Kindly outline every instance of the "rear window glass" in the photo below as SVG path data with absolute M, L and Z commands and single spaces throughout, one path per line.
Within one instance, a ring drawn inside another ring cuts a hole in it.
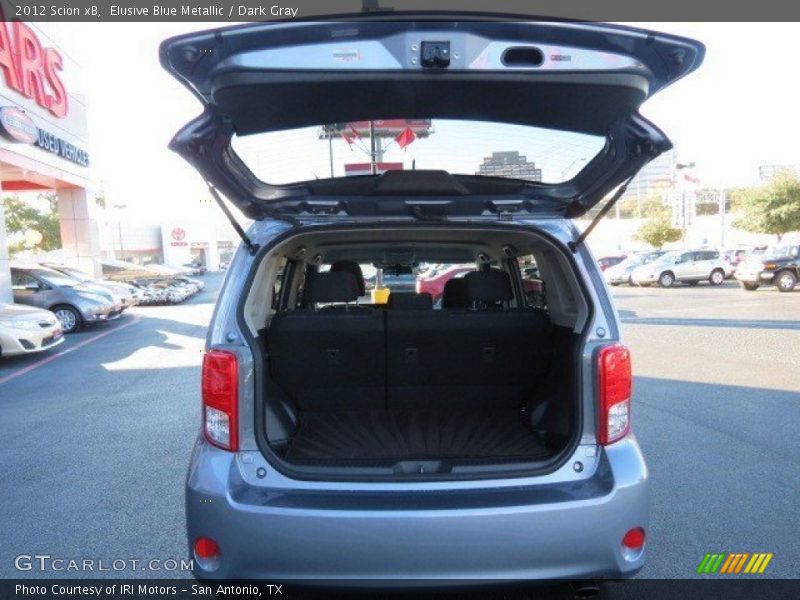
M 387 120 L 362 121 L 263 133 L 233 138 L 232 145 L 235 152 L 258 178 L 269 184 L 285 184 L 299 181 L 371 174 L 372 139 L 369 132 L 374 132 L 376 171 L 424 169 L 445 170 L 452 174 L 493 176 L 549 183 L 559 183 L 570 179 L 601 151 L 605 143 L 605 137 L 522 125 L 476 121 L 409 119 Z

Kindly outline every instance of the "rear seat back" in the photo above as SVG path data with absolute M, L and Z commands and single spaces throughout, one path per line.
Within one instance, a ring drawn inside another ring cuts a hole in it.
M 270 372 L 300 410 L 416 409 L 447 410 L 520 407 L 529 400 L 543 373 L 548 369 L 552 346 L 550 320 L 539 310 L 497 308 L 430 310 L 429 298 L 406 298 L 398 294 L 389 310 L 352 306 L 340 306 L 286 311 L 275 314 L 266 335 Z M 311 275 L 305 289 L 309 307 L 322 303 L 355 301 L 359 293 L 356 278 L 350 273 L 332 272 Z M 470 274 L 465 280 L 466 298 L 472 306 L 497 306 L 512 298 L 509 275 L 497 271 Z
M 387 396 L 389 408 L 406 408 L 453 409 L 483 407 L 517 407 L 529 400 L 538 380 L 548 367 L 551 350 L 550 322 L 546 314 L 537 310 L 489 308 L 476 310 L 409 311 L 391 311 L 387 313 Z M 502 271 L 473 272 L 464 278 L 467 299 L 472 305 L 493 306 L 505 303 L 513 297 L 508 275 Z
M 459 308 L 467 308 L 469 303 L 466 294 L 466 281 L 462 278 L 452 278 L 445 283 L 442 295 L 442 308 L 446 309 Z
M 300 309 L 277 313 L 273 318 L 266 336 L 270 371 L 273 377 L 301 410 L 340 410 L 385 407 L 385 332 L 383 311 L 357 306 L 329 306 L 318 309 Z M 344 272 L 314 273 L 305 284 L 305 296 L 309 306 L 333 302 L 354 302 L 359 294 L 357 279 L 352 273 Z
M 429 310 L 433 308 L 433 303 L 431 294 L 427 293 L 397 292 L 392 292 L 389 296 L 387 308 L 392 309 L 396 309 L 407 310 L 411 309 L 422 310 Z

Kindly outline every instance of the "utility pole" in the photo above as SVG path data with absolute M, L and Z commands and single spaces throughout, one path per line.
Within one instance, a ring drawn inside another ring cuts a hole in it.
M 333 148 L 332 141 L 333 137 L 333 133 L 332 126 L 327 126 L 326 128 L 328 137 L 329 147 L 330 174 L 330 178 L 334 178 L 334 171 Z
M 122 234 L 121 219 L 121 211 L 128 206 L 124 204 L 114 204 L 113 208 L 117 210 L 117 220 L 119 241 L 120 253 L 119 260 L 123 260 L 124 251 Z
M 369 122 L 370 144 L 371 168 L 371 174 L 377 174 L 376 150 L 376 146 L 375 131 L 374 121 L 370 120 Z

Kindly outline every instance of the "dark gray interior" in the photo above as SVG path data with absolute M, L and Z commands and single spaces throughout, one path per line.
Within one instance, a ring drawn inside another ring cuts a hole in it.
M 434 310 L 428 297 L 414 293 L 400 294 L 386 306 L 355 304 L 361 292 L 357 275 L 338 262 L 328 273 L 309 272 L 304 284 L 304 307 L 277 311 L 259 337 L 267 357 L 266 428 L 268 444 L 281 459 L 298 466 L 400 468 L 409 461 L 434 461 L 436 472 L 458 465 L 546 461 L 565 448 L 576 425 L 574 377 L 578 334 L 566 327 L 554 325 L 546 309 L 523 307 L 515 295 L 511 274 L 497 267 L 469 273 L 466 277 L 447 282 L 442 310 Z

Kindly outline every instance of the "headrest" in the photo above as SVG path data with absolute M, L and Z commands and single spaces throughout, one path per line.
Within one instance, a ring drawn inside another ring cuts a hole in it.
M 460 308 L 467 308 L 469 304 L 466 292 L 466 282 L 464 278 L 452 278 L 445 283 L 442 296 L 442 306 L 445 309 Z
M 366 294 L 366 288 L 362 270 L 359 264 L 353 261 L 345 260 L 340 260 L 335 262 L 331 265 L 330 272 L 340 272 L 351 273 L 356 277 L 359 290 L 359 295 L 362 296 Z
M 431 294 L 427 293 L 395 292 L 391 292 L 389 296 L 387 306 L 391 309 L 418 309 L 423 310 L 432 309 L 433 304 Z
M 311 273 L 306 282 L 305 289 L 305 299 L 308 304 L 317 303 L 342 302 L 351 302 L 358 299 L 359 293 L 357 279 L 353 274 L 344 272 Z
M 486 271 L 481 271 L 469 272 L 464 278 L 466 285 L 466 293 L 467 297 L 470 302 L 503 302 L 513 299 L 513 293 L 510 280 L 508 274 L 499 270 L 493 269 Z

